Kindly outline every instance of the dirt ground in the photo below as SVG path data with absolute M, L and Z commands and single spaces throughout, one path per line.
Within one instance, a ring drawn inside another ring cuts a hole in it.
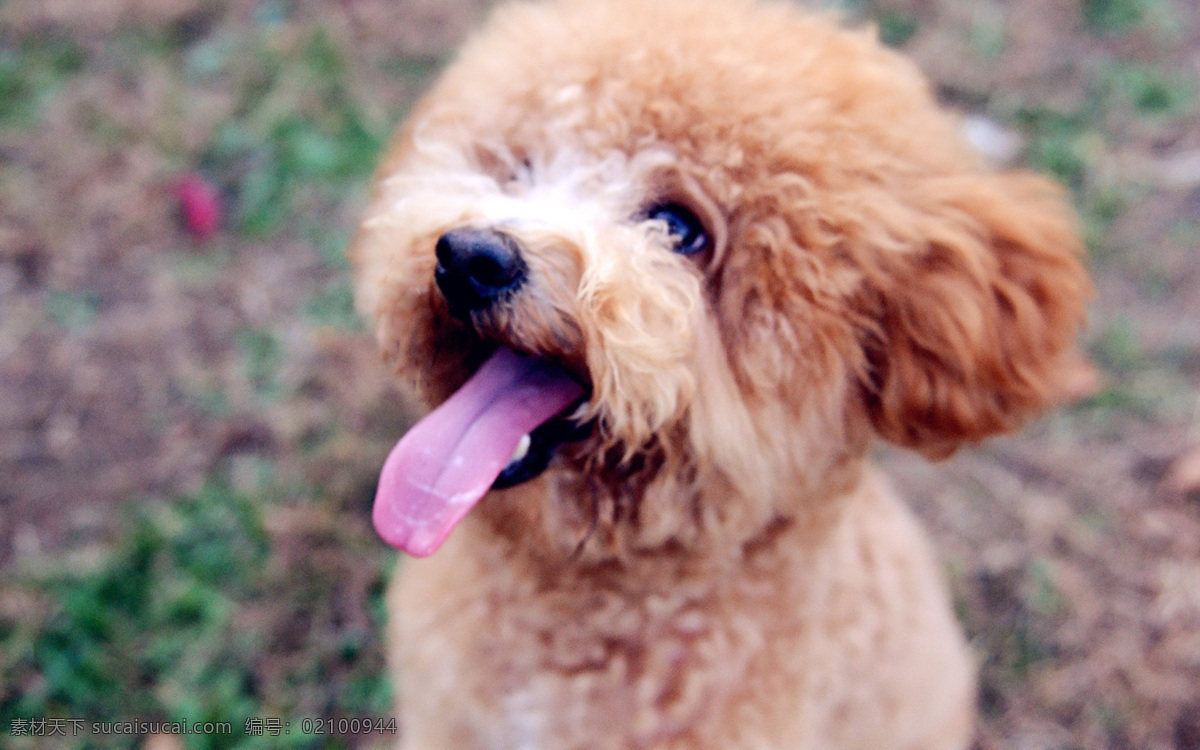
M 373 545 L 367 514 L 378 466 L 408 418 L 366 334 L 350 313 L 343 250 L 363 201 L 371 153 L 355 157 L 353 137 L 376 146 L 489 4 L 464 0 L 342 0 L 336 3 L 175 0 L 8 0 L 0 6 L 0 159 L 0 565 L 6 576 L 61 560 L 94 558 L 116 542 L 121 507 L 198 490 L 216 471 L 280 508 L 271 528 L 304 551 L 305 535 L 293 530 L 314 503 Z M 998 124 L 1020 139 L 1015 159 L 1054 172 L 1072 187 L 1085 222 L 1097 292 L 1084 347 L 1101 372 L 1100 383 L 1081 382 L 1081 399 L 1014 436 L 999 439 L 935 465 L 884 447 L 879 455 L 932 531 L 951 578 L 956 604 L 982 665 L 980 750 L 1054 748 L 1200 749 L 1200 109 L 1200 7 L 1188 0 L 888 0 L 849 4 L 920 62 L 947 103 Z M 173 186 L 181 174 L 199 172 L 222 189 L 229 221 L 215 236 L 201 242 L 181 230 Z

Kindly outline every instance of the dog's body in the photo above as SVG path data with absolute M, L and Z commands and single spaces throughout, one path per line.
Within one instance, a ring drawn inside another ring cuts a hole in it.
M 528 553 L 518 540 L 498 539 L 485 523 L 464 523 L 441 552 L 427 560 L 407 562 L 390 606 L 407 748 L 676 748 L 680 750 L 740 748 L 964 748 L 970 737 L 974 675 L 930 552 L 915 522 L 877 475 L 868 475 L 831 517 L 777 526 L 724 558 L 689 559 L 659 552 L 632 556 L 618 568 L 576 566 Z M 514 502 L 546 502 L 533 487 Z
M 871 39 L 781 6 L 759 7 L 740 0 L 569 0 L 505 9 L 466 49 L 415 113 L 381 168 L 379 186 L 354 251 L 360 303 L 397 371 L 435 410 L 402 440 L 383 467 L 375 523 L 389 543 L 432 559 L 406 562 L 390 599 L 405 748 L 961 749 L 970 742 L 974 673 L 932 556 L 912 517 L 864 457 L 873 434 L 936 456 L 1015 425 L 1051 400 L 1056 366 L 1079 325 L 1088 288 L 1071 219 L 1056 190 L 1038 177 L 990 173 L 957 139 L 954 120 L 937 109 L 916 69 Z

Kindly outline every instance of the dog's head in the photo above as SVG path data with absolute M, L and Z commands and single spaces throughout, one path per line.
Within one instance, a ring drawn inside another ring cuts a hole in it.
M 626 544 L 684 543 L 707 532 L 744 537 L 851 482 L 872 433 L 935 456 L 1019 423 L 1051 398 L 1056 363 L 1081 323 L 1088 287 L 1070 214 L 1056 188 L 1034 175 L 992 173 L 960 142 L 954 119 L 938 109 L 917 69 L 863 32 L 848 32 L 784 6 L 758 6 L 738 0 L 567 0 L 554 5 L 518 5 L 502 10 L 465 49 L 409 120 L 382 166 L 372 205 L 353 249 L 359 300 L 397 372 L 436 410 L 402 440 L 385 467 L 376 508 L 376 526 L 389 541 L 419 555 L 431 552 L 489 487 L 522 483 L 551 465 L 563 501 L 613 504 L 605 518 L 631 529 Z

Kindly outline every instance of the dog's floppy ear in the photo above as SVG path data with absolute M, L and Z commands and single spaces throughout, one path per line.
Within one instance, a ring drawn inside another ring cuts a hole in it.
M 876 428 L 884 438 L 935 457 L 949 455 L 958 445 L 1013 428 L 1057 398 L 1059 389 L 1059 368 L 1084 317 L 1091 286 L 1080 262 L 1082 251 L 1072 214 L 1059 188 L 1045 179 L 1027 173 L 950 175 L 929 179 L 917 189 L 873 209 L 886 230 L 873 238 L 872 261 L 859 266 L 865 274 L 864 317 L 873 326 L 865 337 L 867 368 L 863 378 L 868 410 Z

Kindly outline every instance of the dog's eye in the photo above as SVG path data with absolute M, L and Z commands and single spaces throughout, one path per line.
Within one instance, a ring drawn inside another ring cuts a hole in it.
M 701 252 L 709 246 L 710 240 L 701 221 L 689 210 L 679 204 L 670 203 L 652 207 L 646 214 L 646 219 L 665 222 L 668 233 L 675 239 L 674 251 L 684 255 L 693 255 Z

